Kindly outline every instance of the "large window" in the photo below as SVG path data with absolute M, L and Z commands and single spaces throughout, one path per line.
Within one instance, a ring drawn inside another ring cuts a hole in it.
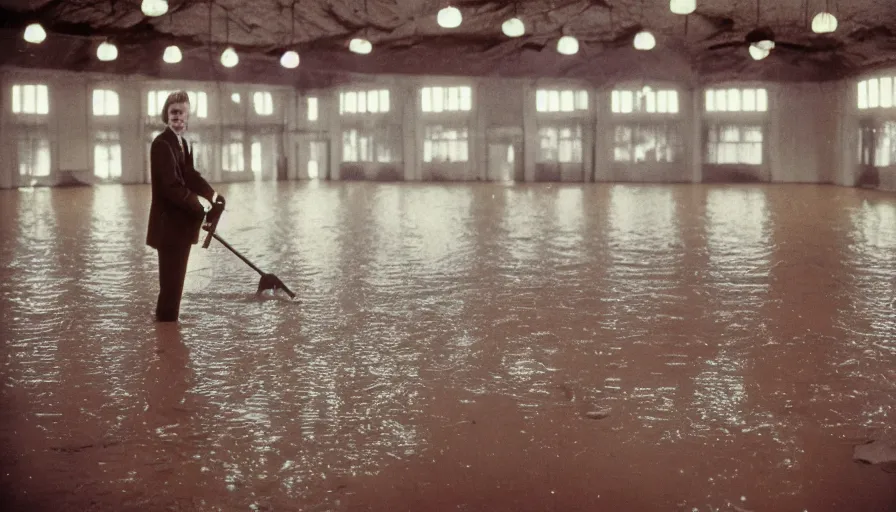
M 452 112 L 471 111 L 472 107 L 472 89 L 468 86 L 457 86 L 453 87 L 423 87 L 421 90 L 421 110 L 424 112 Z
M 861 109 L 878 108 L 893 108 L 896 104 L 896 86 L 894 86 L 894 77 L 877 77 L 858 82 L 858 106 Z
M 340 93 L 340 115 L 351 114 L 380 113 L 385 113 L 390 111 L 390 93 L 388 89 L 382 89 L 378 90 L 358 91 L 345 91 Z
M 539 130 L 539 145 L 538 162 L 543 163 L 553 162 L 566 163 L 582 163 L 582 130 L 579 124 L 563 126 L 542 126 Z
M 683 150 L 683 142 L 681 136 L 681 128 L 678 123 L 628 123 L 617 125 L 615 129 L 614 158 L 615 162 L 654 162 L 671 163 L 679 161 Z
M 92 111 L 94 116 L 118 116 L 120 111 L 119 102 L 119 96 L 117 92 L 112 90 L 97 89 L 92 92 Z
M 706 144 L 706 163 L 713 164 L 737 164 L 760 165 L 763 161 L 763 130 L 761 126 L 750 126 L 718 123 L 709 125 Z
M 40 84 L 25 84 L 21 85 L 12 85 L 12 112 L 18 114 L 48 114 L 49 110 L 49 106 L 48 89 L 46 85 Z
M 440 125 L 431 125 L 425 127 L 424 150 L 423 158 L 424 162 L 467 162 L 469 158 L 468 149 L 468 127 L 448 127 Z
M 585 90 L 564 90 L 538 89 L 536 92 L 536 108 L 537 112 L 563 112 L 588 111 L 588 92 Z
M 308 97 L 306 105 L 307 105 L 307 120 L 312 122 L 317 121 L 319 117 L 318 104 L 318 97 Z
M 117 131 L 100 131 L 96 133 L 94 148 L 94 175 L 98 178 L 106 180 L 120 179 L 122 172 L 122 166 L 121 147 L 119 139 L 119 135 Z
M 190 103 L 191 114 L 199 118 L 206 118 L 208 114 L 208 103 L 206 91 L 187 91 L 188 96 Z M 157 90 L 147 92 L 147 115 L 152 117 L 161 115 L 162 109 L 169 94 L 174 91 Z
M 734 88 L 726 89 L 710 89 L 705 91 L 705 110 L 708 112 L 766 112 L 768 109 L 768 98 L 766 89 L 761 89 L 748 88 L 744 89 Z
M 679 110 L 678 92 L 674 90 L 654 90 L 648 86 L 638 90 L 628 90 L 622 89 L 614 90 L 611 95 L 611 102 L 612 112 L 617 114 L 644 113 L 677 114 Z

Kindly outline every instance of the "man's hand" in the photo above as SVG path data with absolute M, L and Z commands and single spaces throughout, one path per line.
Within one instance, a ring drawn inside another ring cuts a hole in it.
M 206 216 L 204 226 L 203 224 L 203 229 L 210 232 L 214 230 L 224 210 L 225 205 L 225 201 L 224 197 L 216 194 L 214 198 L 214 202 L 211 207 Z

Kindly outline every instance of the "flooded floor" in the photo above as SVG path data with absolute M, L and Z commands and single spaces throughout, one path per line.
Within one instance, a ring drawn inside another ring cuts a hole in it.
M 53 511 L 265 510 L 336 511 L 896 511 L 896 474 L 891 466 L 854 462 L 853 446 L 872 440 L 896 441 L 896 195 L 827 186 L 384 184 L 380 183 L 283 183 L 219 185 L 229 205 L 218 231 L 225 240 L 298 293 L 300 301 L 254 294 L 260 276 L 218 243 L 192 252 L 180 325 L 156 325 L 157 258 L 144 243 L 150 191 L 148 186 L 0 191 L 0 292 L 2 296 L 2 380 L 0 440 L 4 510 Z

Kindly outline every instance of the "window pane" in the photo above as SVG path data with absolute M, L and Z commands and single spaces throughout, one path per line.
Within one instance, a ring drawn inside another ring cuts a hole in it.
M 536 93 L 536 110 L 539 112 L 547 112 L 547 91 L 542 89 L 538 89 Z
M 560 109 L 560 99 L 559 92 L 555 90 L 548 91 L 548 112 L 558 112 Z
M 456 111 L 460 110 L 460 92 L 458 87 L 449 87 L 448 90 L 448 100 L 446 110 L 451 111 Z
M 879 87 L 879 83 L 878 79 L 871 79 L 869 82 L 868 96 L 869 106 L 875 108 L 880 106 Z
M 768 95 L 766 89 L 757 89 L 757 111 L 764 112 L 768 110 Z
M 567 112 L 571 112 L 575 110 L 575 105 L 574 92 L 571 90 L 565 90 L 560 93 L 560 99 L 561 111 Z
M 633 111 L 633 95 L 632 91 L 621 91 L 621 113 L 629 113 Z
M 461 87 L 461 109 L 465 111 L 470 111 L 472 108 L 472 91 L 470 87 L 466 86 Z
M 444 103 L 445 95 L 444 91 L 442 87 L 432 87 L 432 93 L 433 97 L 432 98 L 433 112 L 442 112 L 444 109 Z
M 667 92 L 669 97 L 668 100 L 669 113 L 678 113 L 679 111 L 678 93 L 677 90 L 672 90 Z
M 868 108 L 868 101 L 867 80 L 859 81 L 858 88 L 858 106 L 860 109 L 864 109 Z
M 577 94 L 576 101 L 576 108 L 579 110 L 588 110 L 589 107 L 588 102 L 588 92 L 584 90 L 580 90 Z
M 710 112 L 715 111 L 714 96 L 714 90 L 710 89 L 705 91 L 705 109 Z
M 620 95 L 619 91 L 614 90 L 611 94 L 611 109 L 613 113 L 621 113 L 621 102 Z
M 715 100 L 716 110 L 722 112 L 727 111 L 727 95 L 720 89 L 715 96 Z
M 421 91 L 421 110 L 424 112 L 431 112 L 432 110 L 431 94 L 432 94 L 431 88 L 425 86 Z
M 880 83 L 880 106 L 885 108 L 889 108 L 893 106 L 893 83 L 891 77 L 882 77 Z
M 367 103 L 367 95 L 365 92 L 361 91 L 362 92 L 352 93 L 355 94 L 357 98 L 357 113 L 363 113 L 368 112 Z
M 666 99 L 664 91 L 659 91 L 658 98 L 657 97 L 657 93 L 651 90 L 643 91 L 642 98 L 643 98 L 642 109 L 648 113 L 665 112 L 667 111 Z
M 390 91 L 387 89 L 379 91 L 379 106 L 381 112 L 386 112 L 390 111 Z
M 728 89 L 727 94 L 727 103 L 729 111 L 736 112 L 741 110 L 740 105 L 740 91 L 737 89 Z
M 753 89 L 744 89 L 742 96 L 742 109 L 745 111 L 749 111 L 751 112 L 756 111 L 756 91 Z
M 315 97 L 308 97 L 307 100 L 307 117 L 309 121 L 316 121 L 318 118 L 318 99 Z
M 345 109 L 346 113 L 357 113 L 357 94 L 353 91 L 346 93 Z
M 48 87 L 45 85 L 37 85 L 37 98 L 38 104 L 37 113 L 42 114 L 47 114 L 49 110 L 48 91 Z
M 36 113 L 36 100 L 35 87 L 31 85 L 24 86 L 23 103 L 23 112 L 28 113 Z

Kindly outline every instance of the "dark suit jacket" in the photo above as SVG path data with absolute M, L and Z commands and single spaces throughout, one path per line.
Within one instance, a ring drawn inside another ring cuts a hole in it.
M 194 167 L 192 149 L 182 151 L 177 135 L 169 128 L 167 128 L 153 140 L 151 147 L 151 179 L 152 195 L 146 243 L 151 247 L 157 248 L 161 245 L 188 245 L 197 243 L 202 222 L 205 216 L 204 208 L 196 196 L 202 196 L 211 202 L 214 192 L 212 188 Z

